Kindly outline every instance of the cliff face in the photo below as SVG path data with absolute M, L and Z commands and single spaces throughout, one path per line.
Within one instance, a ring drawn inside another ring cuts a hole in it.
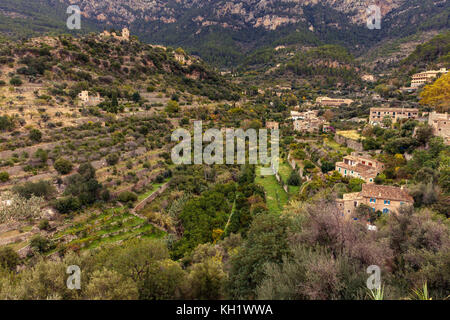
M 357 55 L 361 54 L 387 40 L 399 39 L 426 32 L 438 32 L 449 28 L 448 18 L 450 11 L 450 1 L 446 0 L 100 0 L 0 0 L 0 32 L 15 35 L 19 39 L 31 34 L 40 34 L 57 29 L 61 32 L 66 32 L 67 6 L 71 4 L 79 5 L 84 18 L 81 33 L 127 27 L 144 42 L 158 43 L 175 47 L 182 47 L 212 63 L 223 66 L 231 67 L 242 61 L 248 54 L 259 48 L 293 44 L 307 46 L 315 46 L 323 44 L 336 44 L 343 45 Z M 380 6 L 382 17 L 382 30 L 369 30 L 365 25 L 367 18 L 367 8 L 374 4 Z M 22 29 L 22 25 L 27 25 L 26 33 L 18 34 L 17 30 Z M 23 17 L 15 20 L 11 17 Z
M 220 25 L 226 28 L 238 29 L 244 26 L 262 27 L 268 30 L 274 30 L 281 26 L 292 24 L 305 20 L 302 9 L 306 6 L 314 6 L 319 5 L 326 6 L 348 15 L 353 23 L 363 23 L 366 18 L 366 9 L 374 3 L 380 6 L 383 16 L 407 1 L 405 0 L 280 0 L 171 0 L 167 1 L 157 0 L 104 0 L 100 1 L 92 0 L 75 1 L 81 8 L 84 16 L 109 24 L 130 24 L 139 20 L 148 21 L 156 21 L 166 24 L 171 24 L 179 22 L 196 24 L 199 28 L 212 25 Z M 185 16 L 195 12 L 201 12 L 187 20 Z M 56 0 L 65 3 L 76 3 L 70 0 Z M 225 24 L 223 19 L 233 21 Z

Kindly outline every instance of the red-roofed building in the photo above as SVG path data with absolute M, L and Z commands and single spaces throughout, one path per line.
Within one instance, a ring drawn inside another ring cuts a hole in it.
M 399 208 L 404 205 L 413 205 L 414 199 L 411 197 L 406 189 L 392 186 L 388 186 L 371 184 L 362 184 L 362 192 L 359 192 L 344 194 L 343 199 L 337 199 L 337 203 L 343 214 L 349 215 L 353 214 L 355 210 L 359 205 L 364 204 L 372 208 L 373 211 L 380 211 L 386 214 L 394 211 L 398 211 Z
M 342 175 L 361 179 L 368 183 L 373 183 L 376 176 L 384 170 L 384 164 L 370 157 L 360 156 L 356 156 L 353 155 L 344 157 L 342 162 L 336 162 L 336 170 Z

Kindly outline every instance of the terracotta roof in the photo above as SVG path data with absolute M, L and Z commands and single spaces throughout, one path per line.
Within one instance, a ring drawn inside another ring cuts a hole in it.
M 390 186 L 377 185 L 371 184 L 363 184 L 361 194 L 363 197 L 376 198 L 401 201 L 410 202 L 414 202 L 413 198 L 409 194 L 406 189 Z
M 363 165 L 359 163 L 354 166 L 346 164 L 347 163 L 342 162 L 338 162 L 337 164 L 336 162 L 336 167 L 339 167 L 359 173 L 362 177 L 367 178 L 374 178 L 377 176 L 378 172 L 374 167 Z

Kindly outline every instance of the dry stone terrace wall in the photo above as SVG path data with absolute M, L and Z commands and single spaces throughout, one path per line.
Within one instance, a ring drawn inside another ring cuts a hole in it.
M 73 171 L 66 177 L 75 173 L 81 163 L 90 162 L 96 170 L 109 167 L 106 161 L 107 154 L 116 153 L 120 156 L 120 161 L 133 160 L 136 181 L 124 180 L 127 189 L 137 191 L 142 190 L 155 179 L 157 174 L 152 171 L 158 167 L 144 169 L 139 166 L 136 158 L 146 157 L 139 160 L 141 164 L 143 160 L 157 160 L 160 141 L 161 134 L 168 134 L 173 124 L 169 121 L 153 117 L 155 110 L 149 110 L 126 115 L 123 119 L 119 119 L 114 124 L 116 128 L 114 132 L 104 125 L 105 118 L 101 121 L 92 121 L 92 124 L 75 127 L 68 127 L 58 128 L 43 133 L 44 142 L 38 144 L 27 146 L 23 143 L 28 141 L 28 135 L 25 131 L 21 136 L 6 133 L 1 136 L 0 147 L 0 158 L 5 166 L 0 167 L 0 171 L 4 171 L 9 174 L 10 180 L 4 183 L 0 183 L 0 190 L 7 189 L 14 185 L 29 181 L 36 182 L 40 180 L 52 180 L 59 175 L 53 167 L 53 159 L 61 156 L 73 162 L 74 166 Z M 49 156 L 46 168 L 38 168 L 36 172 L 23 170 L 27 166 L 36 167 L 41 164 L 33 158 L 38 149 L 48 150 Z M 106 176 L 110 174 L 105 170 L 97 172 L 97 178 L 107 186 Z M 21 159 L 13 165 L 6 161 L 16 156 Z M 140 133 L 139 128 L 143 126 L 148 127 L 149 134 Z M 87 117 L 79 120 L 98 120 L 101 118 L 93 118 Z M 10 143 L 17 146 L 15 149 L 5 150 L 10 147 Z M 120 132 L 119 139 L 113 134 Z M 24 152 L 29 157 L 21 157 Z M 157 152 L 150 152 L 149 145 L 151 149 Z
M 5 171 L 9 173 L 11 178 L 10 182 L 4 183 L 0 183 L 0 188 L 9 186 L 8 185 L 21 183 L 29 181 L 34 182 L 41 180 L 48 180 L 53 178 L 57 173 L 52 167 L 52 162 L 53 161 L 49 160 L 49 169 L 47 172 L 35 175 L 28 173 L 24 171 L 21 165 L 16 165 L 18 166 L 0 168 L 1 171 Z M 6 158 L 13 156 L 8 153 L 10 152 L 15 153 L 21 153 L 24 151 L 28 152 L 32 155 L 39 147 L 50 151 L 57 143 L 50 143 L 45 145 L 45 149 L 42 145 L 24 148 L 13 151 L 3 151 L 9 156 Z M 145 154 L 147 148 L 143 147 L 139 147 L 135 150 L 131 151 L 122 154 L 121 158 L 122 162 L 123 160 L 131 158 Z M 91 162 L 92 166 L 97 170 L 108 166 L 106 161 L 103 157 L 102 159 Z M 75 166 L 74 173 L 78 167 L 79 166 Z M 145 183 L 148 183 L 147 179 Z
M 166 183 L 153 193 L 149 197 L 145 199 L 140 203 L 136 206 L 134 210 L 137 212 L 143 209 L 147 204 L 151 202 L 157 197 L 165 191 L 169 187 L 169 183 Z
M 34 233 L 27 232 L 21 234 L 9 237 L 4 238 L 0 238 L 0 246 L 8 245 L 8 244 L 20 242 L 25 241 Z
M 23 224 L 19 222 L 12 222 L 8 223 L 0 224 L 0 234 L 3 233 L 13 230 L 16 230 L 20 228 Z
M 141 190 L 147 185 L 151 184 L 156 178 L 160 173 L 161 172 L 156 172 L 146 179 L 141 179 L 135 184 L 125 188 L 112 192 L 111 191 L 111 195 L 114 199 L 115 198 L 121 193 L 125 191 L 128 191 Z
M 289 154 L 288 157 L 288 162 L 291 167 L 294 171 L 298 169 L 298 173 L 300 177 L 303 177 L 303 167 L 299 166 L 297 169 L 297 165 L 295 161 L 296 160 L 291 157 L 291 154 Z
M 352 139 L 344 137 L 340 135 L 336 134 L 335 137 L 335 141 L 340 144 L 348 147 L 357 151 L 363 152 L 362 151 L 364 150 L 363 145 L 362 143 Z
M 1 151 L 0 154 L 0 159 L 6 159 L 12 157 L 14 153 L 21 154 L 25 152 L 31 155 L 35 153 L 38 149 L 49 150 L 53 149 L 53 148 L 61 143 L 57 142 L 51 142 L 49 143 L 44 143 L 27 147 L 22 148 L 18 148 L 14 150 L 9 150 Z

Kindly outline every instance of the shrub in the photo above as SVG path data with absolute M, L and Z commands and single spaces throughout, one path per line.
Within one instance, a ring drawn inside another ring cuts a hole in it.
M 40 159 L 40 160 L 42 164 L 46 164 L 46 163 L 48 159 L 48 153 L 47 151 L 40 148 L 35 152 L 34 157 Z
M 0 130 L 10 130 L 14 128 L 14 123 L 11 118 L 5 115 L 6 116 L 0 116 Z
M 133 167 L 133 162 L 130 160 L 128 160 L 126 164 L 126 166 L 129 170 L 130 169 Z
M 296 186 L 300 186 L 301 184 L 301 180 L 299 175 L 296 171 L 292 171 L 287 181 L 288 185 Z
M 305 160 L 304 163 L 304 169 L 307 171 L 311 170 L 309 169 L 314 169 L 315 167 L 315 166 L 311 161 L 307 160 Z
M 185 117 L 184 117 L 180 120 L 180 124 L 182 125 L 186 125 L 189 124 L 189 118 Z
M 62 158 L 60 158 L 56 160 L 54 164 L 54 168 L 61 174 L 67 174 L 71 172 L 73 168 L 73 164 L 69 160 Z
M 17 77 L 14 77 L 10 79 L 10 84 L 14 86 L 20 86 L 22 85 L 22 81 L 21 79 Z
M 4 182 L 8 181 L 10 177 L 8 172 L 0 172 L 0 182 Z
M 332 162 L 326 161 L 322 161 L 321 169 L 323 173 L 328 173 L 326 172 L 333 171 L 335 168 L 335 164 Z
M 20 258 L 19 256 L 12 248 L 8 247 L 2 247 L 4 248 L 0 248 L 0 267 L 6 268 L 7 269 L 11 271 L 15 270 L 17 265 L 19 264 Z
M 384 184 L 385 180 L 386 180 L 386 176 L 383 174 L 381 174 L 377 176 L 374 180 L 375 183 L 379 185 Z
M 42 219 L 44 220 L 41 220 L 38 226 L 40 230 L 48 230 L 50 226 L 49 221 L 46 219 Z
M 139 92 L 134 92 L 136 93 L 133 93 L 132 97 L 131 97 L 133 101 L 137 103 L 138 102 L 141 100 L 141 96 L 140 96 Z
M 51 241 L 40 235 L 35 235 L 30 241 L 30 247 L 40 253 L 44 253 L 48 251 L 52 248 Z
M 111 153 L 113 154 L 108 154 L 106 158 L 106 162 L 111 166 L 117 164 L 119 160 L 119 155 L 116 153 Z
M 29 133 L 29 137 L 32 141 L 39 142 L 41 141 L 42 137 L 42 133 L 37 129 L 31 129 Z
M 123 203 L 128 203 L 136 201 L 138 198 L 136 194 L 130 191 L 125 191 L 121 193 L 120 193 L 118 197 L 118 200 Z
M 105 202 L 110 200 L 110 194 L 109 190 L 105 188 L 101 193 L 100 197 L 101 199 L 101 200 L 105 201 Z
M 167 103 L 167 106 L 165 107 L 165 111 L 169 113 L 177 113 L 179 110 L 179 105 L 177 101 L 171 100 Z
M 31 182 L 26 182 L 25 184 L 13 187 L 13 191 L 20 195 L 22 197 L 29 199 L 33 196 L 39 197 L 43 197 L 47 199 L 51 198 L 55 192 L 55 188 L 47 181 L 42 180 L 35 183 Z
M 71 196 L 59 199 L 55 202 L 54 206 L 60 213 L 64 214 L 79 210 L 81 208 L 81 204 L 78 198 Z

